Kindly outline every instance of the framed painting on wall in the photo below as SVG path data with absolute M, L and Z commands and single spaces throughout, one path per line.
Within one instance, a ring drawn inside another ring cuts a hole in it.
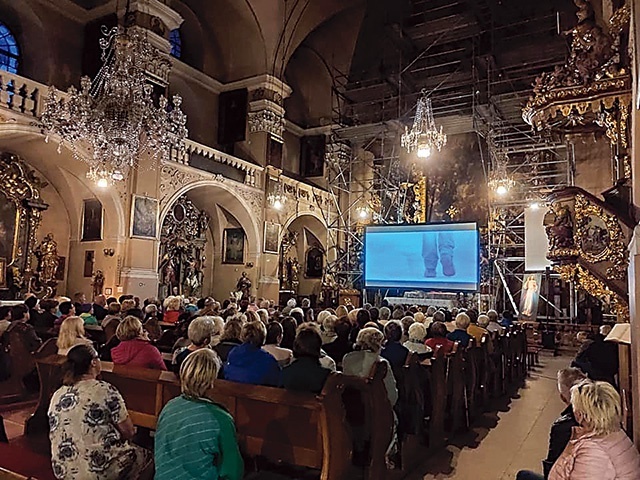
M 65 270 L 66 266 L 66 257 L 62 256 L 59 256 L 58 266 L 56 270 L 55 279 L 59 281 L 64 281 Z
M 279 243 L 280 231 L 281 225 L 276 223 L 270 222 L 265 222 L 264 231 L 264 245 L 263 249 L 264 253 L 278 254 L 279 250 Z
M 131 218 L 131 237 L 136 238 L 157 239 L 158 208 L 158 200 L 154 198 L 133 195 Z
M 82 241 L 97 241 L 102 240 L 103 220 L 103 208 L 101 202 L 96 199 L 85 199 L 84 202 L 82 226 Z
M 224 228 L 223 249 L 224 247 L 223 256 L 223 263 L 230 264 L 244 264 L 244 243 L 245 237 L 243 228 Z

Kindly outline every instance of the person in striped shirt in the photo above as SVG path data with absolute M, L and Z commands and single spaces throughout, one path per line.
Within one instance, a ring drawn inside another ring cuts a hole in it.
M 209 349 L 199 349 L 188 356 L 181 365 L 180 372 L 182 395 L 173 399 L 166 404 L 159 417 L 155 439 L 155 459 L 156 469 L 155 480 L 195 480 L 199 479 L 216 480 L 240 480 L 243 476 L 244 465 L 238 446 L 234 421 L 231 415 L 221 406 L 207 398 L 206 393 L 213 385 L 220 367 L 220 361 L 215 352 Z

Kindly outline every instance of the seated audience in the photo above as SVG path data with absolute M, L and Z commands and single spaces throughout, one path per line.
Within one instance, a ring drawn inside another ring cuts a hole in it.
M 485 315 L 479 315 L 475 321 L 472 321 L 467 329 L 467 333 L 473 337 L 476 341 L 476 345 L 480 345 L 483 337 L 488 332 L 485 327 L 489 324 L 489 318 Z M 476 318 L 475 316 L 472 318 Z
M 163 321 L 167 323 L 176 323 L 180 315 L 181 305 L 181 300 L 179 297 L 171 296 L 165 300 L 164 305 L 165 308 L 163 317 Z
M 294 342 L 293 349 L 294 361 L 282 371 L 282 383 L 285 388 L 289 390 L 304 391 L 315 393 L 320 393 L 331 370 L 321 366 L 320 360 L 322 340 L 318 329 L 314 328 L 300 328 Z
M 430 328 L 432 337 L 425 340 L 425 345 L 431 348 L 435 352 L 439 346 L 438 355 L 446 355 L 451 353 L 455 343 L 447 338 L 447 330 L 445 324 L 440 321 L 434 321 Z
M 223 332 L 220 338 L 220 342 L 214 346 L 214 349 L 220 358 L 222 362 L 226 362 L 230 351 L 242 343 L 240 339 L 242 328 L 242 323 L 237 320 L 228 320 L 224 326 Z
M 282 368 L 290 364 L 294 355 L 291 350 L 279 347 L 283 337 L 283 329 L 281 324 L 277 322 L 270 322 L 267 326 L 266 333 L 266 338 L 265 345 L 261 348 L 265 351 L 271 354 L 277 361 L 279 366 Z
M 398 399 L 398 392 L 394 375 L 391 367 L 386 359 L 380 355 L 384 338 L 382 332 L 375 328 L 365 328 L 358 333 L 355 346 L 355 351 L 349 353 L 345 355 L 342 361 L 342 365 L 344 374 L 362 377 L 368 377 L 371 371 L 373 364 L 380 361 L 387 363 L 387 372 L 384 378 L 384 383 L 390 403 L 393 407 Z
M 280 344 L 281 347 L 291 350 L 292 349 L 295 338 L 298 325 L 297 321 L 291 316 L 287 316 L 282 320 L 281 324 L 283 328 L 283 338 Z
M 234 421 L 231 415 L 222 407 L 207 397 L 207 391 L 213 387 L 220 367 L 218 358 L 213 351 L 205 348 L 197 351 L 187 357 L 181 366 L 180 375 L 182 395 L 170 400 L 164 407 L 159 417 L 155 438 L 155 480 L 201 479 L 242 480 L 244 465 L 238 446 Z
M 598 333 L 593 340 L 587 339 L 582 345 L 571 365 L 580 368 L 591 380 L 607 381 L 613 385 L 617 385 L 616 378 L 619 369 L 618 350 L 618 345 L 613 342 L 605 342 L 605 338 L 611 330 L 610 325 L 601 325 Z
M 409 327 L 408 336 L 408 340 L 402 345 L 412 353 L 415 353 L 419 355 L 425 355 L 432 352 L 432 351 L 429 347 L 425 345 L 426 335 L 427 333 L 424 325 L 416 322 Z
M 383 349 L 382 348 L 381 356 L 387 360 L 396 375 L 400 372 L 406 361 L 409 351 L 407 348 L 400 343 L 403 333 L 403 328 L 402 323 L 396 320 L 392 320 L 385 325 L 384 332 L 386 338 L 386 342 Z
M 335 340 L 330 343 L 323 345 L 324 350 L 336 363 L 340 367 L 342 360 L 346 354 L 353 351 L 353 344 L 349 339 L 351 329 L 351 325 L 346 316 L 340 318 L 336 321 L 334 329 L 335 329 L 336 336 Z
M 77 316 L 72 316 L 65 319 L 61 325 L 56 343 L 58 348 L 58 355 L 67 355 L 70 349 L 77 345 L 87 345 L 92 346 L 92 342 L 85 337 L 85 333 L 84 324 L 82 318 Z
M 211 346 L 214 347 L 220 343 L 222 335 L 224 331 L 225 324 L 223 318 L 217 315 L 209 317 L 212 319 L 214 326 L 211 342 Z
M 289 315 L 292 309 L 296 307 L 297 303 L 295 299 L 293 298 L 292 298 L 287 301 L 286 305 L 282 310 L 282 314 L 285 315 Z
M 530 480 L 547 479 L 550 471 L 557 459 L 565 449 L 571 437 L 573 428 L 580 426 L 576 420 L 570 401 L 571 394 L 570 391 L 572 387 L 586 380 L 586 376 L 577 368 L 565 368 L 557 372 L 557 385 L 561 400 L 567 406 L 560 416 L 556 419 L 552 425 L 549 438 L 549 445 L 547 457 L 542 461 L 543 471 L 544 475 L 525 470 L 518 472 L 516 480 Z
M 120 342 L 117 346 L 111 349 L 111 357 L 114 364 L 119 364 L 152 369 L 167 370 L 166 366 L 158 349 L 150 343 L 147 333 L 143 329 L 141 321 L 137 318 L 133 316 L 127 316 L 118 326 L 116 335 Z
M 92 307 L 93 313 L 96 318 L 99 323 L 106 317 L 107 313 L 107 300 L 105 295 L 100 294 L 95 297 Z
M 296 321 L 296 326 L 297 326 L 301 325 L 304 321 L 304 314 L 301 308 L 300 307 L 296 307 L 291 310 L 291 311 L 289 315 Z
M 23 304 L 27 307 L 29 314 L 29 323 L 35 326 L 35 322 L 40 314 L 39 303 L 39 299 L 33 294 L 27 294 Z
M 0 306 L 0 338 L 11 324 L 11 306 Z
M 594 382 L 584 382 L 571 387 L 571 403 L 575 417 L 580 426 L 574 428 L 570 441 L 550 471 L 549 480 L 637 480 L 640 476 L 640 454 L 621 427 L 622 416 L 620 396 L 612 385 L 606 382 L 598 381 Z
M 389 307 L 385 306 L 384 306 L 379 309 L 379 323 L 384 326 L 390 319 L 391 315 L 391 311 Z
M 172 364 L 172 369 L 174 373 L 179 374 L 182 363 L 191 353 L 203 348 L 209 348 L 214 327 L 213 321 L 211 317 L 198 317 L 189 324 L 188 331 L 188 337 L 191 342 L 189 346 L 181 348 L 176 354 Z
M 122 318 L 120 315 L 121 309 L 121 305 L 116 301 L 115 301 L 108 304 L 107 309 L 107 314 L 101 322 L 102 329 L 112 320 L 116 318 L 119 322 Z
M 408 338 L 408 331 L 410 327 L 413 323 L 415 323 L 414 317 L 412 315 L 408 315 L 404 317 L 400 320 L 400 321 L 402 325 L 402 334 L 401 343 L 407 342 Z
M 502 327 L 498 321 L 498 315 L 497 311 L 493 310 L 489 310 L 486 315 L 489 319 L 489 322 L 487 326 L 487 331 L 492 332 L 497 332 L 501 335 L 505 327 Z
M 465 313 L 460 313 L 456 316 L 455 321 L 456 329 L 452 332 L 450 332 L 447 336 L 448 339 L 454 342 L 459 342 L 460 346 L 466 348 L 469 344 L 472 337 L 467 333 L 467 329 L 470 324 L 470 320 L 469 316 Z
M 227 361 L 224 366 L 224 376 L 226 380 L 247 384 L 279 386 L 281 371 L 277 361 L 273 356 L 262 349 L 266 336 L 266 329 L 263 323 L 258 321 L 243 324 L 240 340 L 244 343 L 234 348 L 229 354 Z
M 14 332 L 21 332 L 27 349 L 33 353 L 41 346 L 42 341 L 38 336 L 33 326 L 28 323 L 29 319 L 29 315 L 27 307 L 23 305 L 16 305 L 11 308 L 11 323 L 5 331 L 5 333 Z
M 506 310 L 502 313 L 502 317 L 500 321 L 500 325 L 503 327 L 507 328 L 512 327 L 514 319 L 513 314 L 510 310 Z
M 63 301 L 59 304 L 58 308 L 60 315 L 55 321 L 54 324 L 55 328 L 59 328 L 59 327 L 66 317 L 71 316 L 76 316 L 76 310 L 74 304 L 70 301 Z
M 58 301 L 51 299 L 45 299 L 40 302 L 40 307 L 42 310 L 38 316 L 33 322 L 34 327 L 38 333 L 44 334 L 50 332 L 54 327 L 55 322 L 57 318 L 58 305 Z
M 51 447 L 51 458 L 54 475 L 59 479 L 95 479 L 114 480 L 122 478 L 151 478 L 153 470 L 151 453 L 130 442 L 134 435 L 134 426 L 128 414 L 124 401 L 116 388 L 108 383 L 97 380 L 101 367 L 96 351 L 88 345 L 77 345 L 70 350 L 63 368 L 64 373 L 63 384 L 52 396 L 48 411 Z
M 336 340 L 337 336 L 335 329 L 335 325 L 337 320 L 336 316 L 327 311 L 322 311 L 318 316 L 318 321 L 322 328 L 321 335 L 323 341 L 323 345 L 326 345 Z
M 162 337 L 162 330 L 159 324 L 158 314 L 159 314 L 157 306 L 154 304 L 150 304 L 145 307 L 144 312 L 145 313 L 143 326 L 145 330 L 148 334 L 151 341 L 156 342 Z
M 457 312 L 454 316 L 452 312 L 451 314 L 447 315 L 447 311 L 438 311 L 444 316 L 444 320 L 443 321 L 445 325 L 448 332 L 449 333 L 451 333 L 455 331 L 457 327 L 456 326 L 455 319 L 457 316 Z M 438 319 L 437 321 L 442 321 Z M 434 319 L 435 321 L 435 316 Z

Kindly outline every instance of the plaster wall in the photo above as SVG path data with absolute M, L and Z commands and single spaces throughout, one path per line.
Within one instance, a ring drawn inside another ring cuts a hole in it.
M 599 197 L 602 192 L 613 186 L 613 180 L 611 156 L 611 150 L 608 140 L 602 135 L 585 134 L 569 136 L 569 141 L 574 146 L 576 167 L 575 185 L 582 188 Z

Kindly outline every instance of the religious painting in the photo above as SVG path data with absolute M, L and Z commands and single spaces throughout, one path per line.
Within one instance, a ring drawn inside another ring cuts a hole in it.
M 242 228 L 228 228 L 224 229 L 223 248 L 224 246 L 223 256 L 223 263 L 232 264 L 244 264 L 244 232 Z
M 541 274 L 531 273 L 526 273 L 524 277 L 520 300 L 520 310 L 519 319 L 527 321 L 535 321 L 538 313 L 538 306 L 541 283 Z
M 103 218 L 103 210 L 101 202 L 97 199 L 85 199 L 84 201 L 82 230 L 82 241 L 97 241 L 102 240 Z
M 6 258 L 0 258 L 0 288 L 7 288 L 8 284 L 6 276 L 6 272 L 7 260 Z
M 305 265 L 305 277 L 310 278 L 322 278 L 323 275 L 324 253 L 322 249 L 316 246 L 311 248 L 307 251 Z
M 282 170 L 283 144 L 283 140 L 279 138 L 272 135 L 269 135 L 267 147 L 267 164 L 275 167 Z
M 0 196 L 0 224 L 0 257 L 4 258 L 11 262 L 14 257 L 14 252 L 17 239 L 18 212 L 15 204 L 4 196 Z
M 323 176 L 325 152 L 325 135 L 318 135 L 316 136 L 312 136 L 302 137 L 300 141 L 300 146 L 301 174 L 306 177 Z
M 582 251 L 585 253 L 587 258 L 593 261 L 603 260 L 607 255 L 609 248 L 609 235 L 607 227 L 603 219 L 596 215 L 592 215 L 585 219 L 581 237 L 579 240 Z
M 264 247 L 263 249 L 264 253 L 278 254 L 279 250 L 280 231 L 281 225 L 271 222 L 265 222 L 264 231 Z
M 136 238 L 143 238 L 154 239 L 157 237 L 158 203 L 157 199 L 134 195 L 132 204 L 131 237 Z
M 58 266 L 56 270 L 55 276 L 55 280 L 61 281 L 65 280 L 64 279 L 66 264 L 66 257 L 60 256 L 58 256 Z
M 93 277 L 93 270 L 95 259 L 95 251 L 91 250 L 85 251 L 85 256 L 83 274 L 85 278 Z

